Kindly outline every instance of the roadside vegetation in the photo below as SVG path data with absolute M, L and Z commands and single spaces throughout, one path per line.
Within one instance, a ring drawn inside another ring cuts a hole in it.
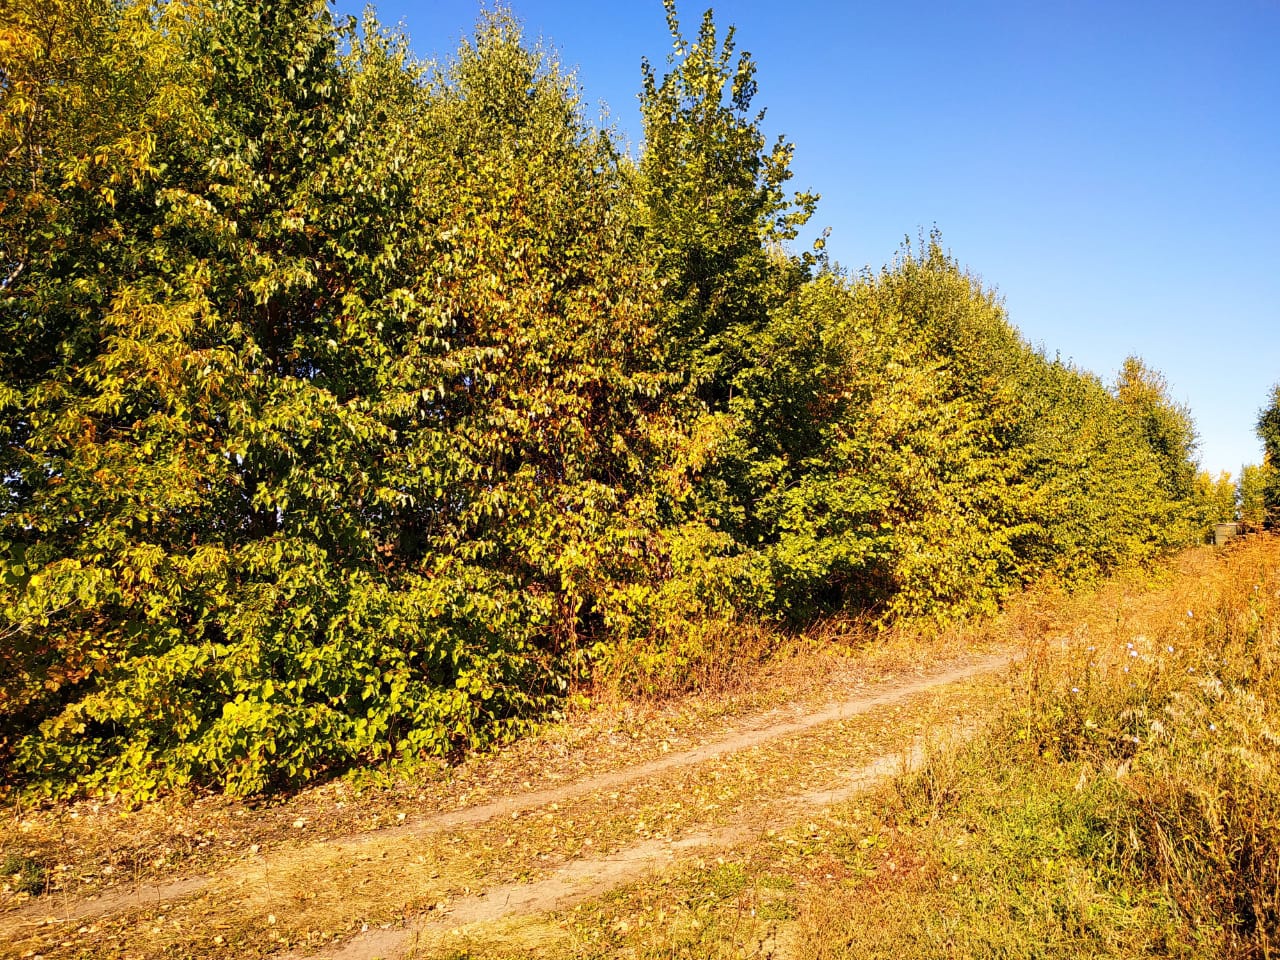
M 939 743 L 921 769 L 810 821 L 653 883 L 629 888 L 547 923 L 523 923 L 528 939 L 560 931 L 543 956 L 852 957 L 1111 957 L 1264 958 L 1280 949 L 1280 778 L 1280 541 L 1260 537 L 1219 556 L 1203 550 L 1186 553 L 1162 585 L 1124 578 L 1060 606 L 1051 629 L 1031 643 L 1006 701 L 990 701 L 980 734 L 958 745 Z M 478 938 L 481 956 L 505 956 L 503 939 Z M 506 946 L 523 943 L 517 924 Z
M 1241 479 L 1242 516 L 1257 527 L 1280 528 L 1280 383 L 1273 387 L 1265 406 L 1260 412 L 1257 424 L 1257 433 L 1263 444 L 1264 457 L 1262 466 L 1245 467 Z
M 1002 614 L 936 629 L 835 635 L 742 670 L 721 696 L 664 694 L 659 700 L 611 699 L 603 689 L 583 711 L 502 752 L 396 777 L 336 780 L 266 805 L 220 797 L 179 796 L 141 807 L 93 801 L 18 809 L 3 841 L 7 878 L 0 941 L 41 955 L 329 956 L 373 933 L 408 929 L 380 957 L 639 956 L 1108 956 L 1263 957 L 1277 936 L 1274 760 L 1276 609 L 1280 602 L 1280 542 L 1257 536 L 1221 552 L 1199 547 L 1147 572 L 1131 571 L 1085 591 L 1032 590 L 1012 600 Z M 947 663 L 1010 648 L 1026 653 L 1012 674 L 986 674 L 756 745 L 637 776 L 632 770 L 772 717 L 803 717 L 834 697 L 871 696 Z M 452 919 L 454 904 L 516 895 L 577 861 L 585 902 L 557 913 L 534 907 L 479 924 Z M 596 871 L 636 856 L 636 847 L 725 834 L 726 838 L 632 884 L 591 893 Z M 516 804 L 470 822 L 433 819 L 492 802 Z M 194 875 L 209 878 L 161 898 L 144 885 Z M 885 771 L 842 800 L 852 773 L 869 762 Z M 90 910 L 82 919 L 46 920 L 81 904 Z M 125 899 L 98 916 L 98 897 Z
M 882 625 L 987 614 L 1031 582 L 1081 583 L 1194 540 L 1230 506 L 1195 474 L 1193 425 L 1156 372 L 1132 358 L 1112 383 L 1041 354 L 1020 338 L 995 294 L 928 235 L 879 272 L 856 276 L 793 244 L 817 197 L 787 191 L 792 145 L 762 135 L 754 63 L 708 15 L 690 36 L 666 5 L 675 52 L 640 71 L 645 146 L 634 157 L 584 115 L 576 82 L 503 11 L 487 15 L 451 61 L 423 64 L 373 18 L 337 23 L 321 1 L 16 0 L 0 23 L 4 94 L 0 107 L 0 751 L 6 790 L 30 796 L 147 799 L 191 786 L 245 796 L 288 790 L 358 767 L 453 757 L 526 733 L 586 683 L 642 692 L 687 689 L 834 617 Z

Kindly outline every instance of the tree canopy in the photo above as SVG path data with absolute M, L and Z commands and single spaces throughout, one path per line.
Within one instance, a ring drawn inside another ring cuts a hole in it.
M 755 65 L 708 13 L 691 39 L 666 3 L 675 48 L 664 70 L 642 65 L 643 148 L 633 157 L 584 116 L 575 82 L 503 12 L 488 14 L 448 63 L 422 63 L 374 19 L 336 21 L 323 0 L 16 0 L 0 31 L 0 467 L 0 750 L 12 786 L 39 794 L 120 793 L 137 799 L 191 783 L 244 795 L 298 783 L 359 762 L 452 755 L 521 732 L 585 673 L 676 670 L 702 637 L 750 622 L 802 628 L 827 615 L 948 618 L 991 611 L 1012 591 L 1045 576 L 1070 582 L 1141 560 L 1198 534 L 1193 425 L 1157 373 L 1130 359 L 1113 386 L 1031 349 L 1012 326 L 999 299 L 929 235 L 880 272 L 854 276 L 792 245 L 818 198 L 787 192 L 792 146 L 762 136 Z

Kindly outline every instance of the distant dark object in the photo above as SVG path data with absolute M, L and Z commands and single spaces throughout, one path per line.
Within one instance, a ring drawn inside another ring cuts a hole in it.
M 1235 522 L 1214 523 L 1213 530 L 1213 542 L 1215 546 L 1221 546 L 1233 539 L 1243 534 L 1243 524 Z

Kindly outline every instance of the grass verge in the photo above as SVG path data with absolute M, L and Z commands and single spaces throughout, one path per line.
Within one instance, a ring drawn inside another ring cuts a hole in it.
M 736 848 L 714 863 L 697 863 L 544 921 L 541 941 L 484 942 L 476 956 L 690 958 L 998 958 L 1166 957 L 1259 960 L 1280 955 L 1280 580 L 1280 539 L 1259 538 L 1226 552 L 1190 551 L 1157 583 L 1124 577 L 1092 593 L 1014 611 L 1007 623 L 1025 623 L 1028 652 L 1006 701 L 988 714 L 984 734 L 955 747 L 937 746 L 921 770 L 813 821 Z

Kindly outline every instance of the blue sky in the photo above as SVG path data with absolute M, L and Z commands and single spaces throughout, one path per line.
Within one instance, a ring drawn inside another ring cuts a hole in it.
M 723 0 L 714 4 L 717 23 L 737 26 L 737 44 L 755 57 L 767 129 L 796 143 L 794 186 L 823 194 L 813 228 L 832 227 L 828 251 L 852 270 L 886 264 L 903 240 L 937 225 L 955 257 L 1003 295 L 1011 319 L 1030 341 L 1110 379 L 1128 354 L 1136 353 L 1167 376 L 1174 399 L 1189 405 L 1199 427 L 1203 466 L 1233 472 L 1262 456 L 1252 425 L 1271 385 L 1280 379 L 1280 0 L 1049 2 L 770 2 Z M 660 0 L 514 0 L 512 7 L 530 39 L 543 38 L 576 73 L 589 109 L 604 101 L 614 122 L 638 144 L 640 61 L 644 55 L 661 68 L 671 47 Z M 402 22 L 419 57 L 446 58 L 473 27 L 480 9 L 475 0 L 388 0 L 375 6 L 384 23 Z M 706 3 L 680 4 L 686 34 L 695 33 Z

